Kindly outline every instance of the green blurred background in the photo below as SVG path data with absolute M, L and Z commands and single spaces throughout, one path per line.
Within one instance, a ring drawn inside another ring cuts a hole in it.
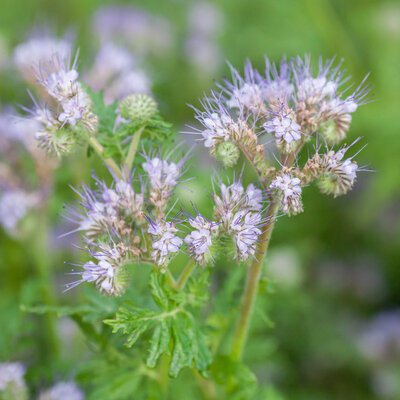
M 247 56 L 257 68 L 263 69 L 264 55 L 277 62 L 284 54 L 288 57 L 309 53 L 316 57 L 344 59 L 344 66 L 357 84 L 369 72 L 368 80 L 373 86 L 373 102 L 362 107 L 355 113 L 349 133 L 348 143 L 361 135 L 368 145 L 356 158 L 360 165 L 367 165 L 375 172 L 361 173 L 354 190 L 346 197 L 335 199 L 323 196 L 313 186 L 304 190 L 305 213 L 295 217 L 280 219 L 273 236 L 266 279 L 273 284 L 273 294 L 263 297 L 259 305 L 260 312 L 267 312 L 274 325 L 266 324 L 263 318 L 257 318 L 252 330 L 257 339 L 250 343 L 246 357 L 261 381 L 271 381 L 292 400 L 337 399 L 400 399 L 400 393 L 400 294 L 400 2 L 380 0 L 226 0 L 211 2 L 220 15 L 213 39 L 219 53 L 213 70 L 203 70 L 189 58 L 184 46 L 191 31 L 188 15 L 195 2 L 174 0 L 144 0 L 122 2 L 167 19 L 171 27 L 170 45 L 166 53 L 148 55 L 142 63 L 152 82 L 152 92 L 159 102 L 162 113 L 180 129 L 193 122 L 192 111 L 186 104 L 197 104 L 198 98 L 213 85 L 213 80 L 229 74 L 225 59 L 240 70 Z M 19 304 L 32 301 L 43 284 L 30 269 L 34 258 L 31 240 L 10 238 L 2 231 L 0 238 L 0 361 L 22 357 L 32 357 L 29 379 L 37 383 L 41 368 L 35 373 L 35 364 L 52 357 L 41 351 L 40 325 L 19 310 Z M 112 1 L 78 0 L 1 0 L 0 5 L 0 34 L 8 51 L 28 37 L 32 28 L 46 27 L 62 36 L 69 29 L 75 34 L 82 69 L 89 67 L 99 40 L 93 36 L 91 22 L 94 12 L 103 5 L 118 4 Z M 56 228 L 60 223 L 60 206 L 74 196 L 67 186 L 88 179 L 94 161 L 84 161 L 85 167 L 76 167 L 77 155 L 66 161 L 57 173 L 56 196 L 50 203 L 52 219 Z M 388 317 L 380 328 L 384 332 L 394 332 L 384 357 L 370 357 L 363 339 L 379 315 L 397 315 L 397 319 Z M 2 105 L 29 102 L 24 86 L 9 69 L 1 75 L 0 100 Z M 64 260 L 71 260 L 71 249 L 67 245 L 55 251 L 49 243 L 50 260 L 57 302 L 69 301 L 57 289 L 64 280 Z M 59 376 L 67 376 L 83 344 L 77 338 L 58 365 Z M 209 165 L 207 155 L 197 154 L 200 168 L 194 170 L 200 177 L 194 185 L 201 189 L 209 187 Z M 199 197 L 200 207 L 207 203 L 207 193 Z

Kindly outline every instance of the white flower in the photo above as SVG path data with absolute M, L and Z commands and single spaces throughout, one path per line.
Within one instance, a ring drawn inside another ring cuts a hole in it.
M 228 116 L 224 114 L 220 114 L 213 112 L 215 113 L 211 113 L 209 117 L 204 118 L 203 123 L 206 129 L 202 131 L 202 135 L 205 140 L 204 146 L 208 148 L 215 146 L 215 139 L 220 138 L 226 141 L 230 139 L 230 133 L 228 125 L 234 123 L 232 119 Z
M 169 256 L 173 253 L 178 252 L 183 242 L 182 239 L 175 235 L 177 229 L 172 222 L 160 221 L 153 221 L 149 219 L 149 223 L 148 232 L 154 237 L 152 247 L 153 247 L 152 256 L 153 260 L 160 266 L 164 265 L 167 261 Z
M 262 195 L 262 191 L 253 184 L 249 184 L 246 190 L 247 201 L 247 205 L 253 210 L 259 211 L 262 207 L 263 196 Z
M 194 255 L 203 255 L 209 248 L 212 244 L 211 235 L 209 229 L 201 229 L 197 231 L 197 230 L 191 232 L 190 234 L 186 236 L 184 240 L 188 247 L 188 248 L 193 249 Z
M 178 165 L 172 162 L 168 162 L 156 157 L 143 163 L 143 168 L 148 174 L 150 180 L 151 186 L 155 189 L 160 189 L 164 187 L 170 188 L 176 185 L 178 181 L 180 174 L 180 169 Z
M 301 128 L 299 124 L 295 121 L 295 116 L 289 113 L 281 111 L 271 120 L 270 120 L 263 125 L 266 131 L 270 133 L 274 133 L 275 140 L 278 146 L 278 147 L 282 147 L 289 152 L 291 143 L 297 141 L 301 139 Z
M 281 205 L 282 211 L 288 214 L 296 214 L 302 211 L 301 196 L 302 191 L 300 184 L 300 179 L 291 175 L 286 173 L 282 173 L 275 178 L 271 183 L 270 187 L 274 189 L 279 193 L 281 200 Z
M 257 212 L 253 213 L 246 210 L 241 210 L 234 215 L 230 226 L 236 239 L 236 243 L 238 251 L 238 258 L 243 260 L 254 254 L 255 250 L 254 244 L 258 239 L 258 238 L 261 233 L 260 227 L 262 219 L 261 214 Z

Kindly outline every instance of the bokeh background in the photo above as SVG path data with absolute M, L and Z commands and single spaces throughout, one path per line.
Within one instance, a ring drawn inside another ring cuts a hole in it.
M 368 145 L 358 156 L 359 164 L 368 166 L 373 172 L 360 173 L 356 186 L 348 196 L 336 199 L 321 195 L 314 186 L 304 190 L 305 213 L 295 217 L 280 219 L 273 234 L 265 277 L 267 295 L 259 301 L 257 317 L 252 329 L 256 340 L 250 342 L 245 357 L 255 371 L 260 381 L 272 382 L 291 400 L 400 399 L 400 12 L 400 2 L 393 0 L 225 0 L 204 2 L 183 0 L 103 1 L 95 0 L 1 0 L 0 5 L 0 102 L 3 112 L 9 105 L 30 104 L 26 86 L 19 77 L 13 64 L 13 49 L 36 31 L 46 31 L 61 37 L 69 34 L 80 51 L 80 71 L 89 71 L 100 43 L 102 26 L 96 31 L 94 21 L 99 20 L 99 10 L 123 4 L 131 7 L 140 19 L 150 15 L 153 39 L 148 41 L 148 32 L 133 29 L 131 51 L 150 82 L 151 91 L 159 103 L 162 113 L 180 130 L 193 121 L 192 111 L 186 104 L 197 104 L 199 96 L 214 85 L 212 80 L 230 74 L 225 59 L 240 70 L 246 58 L 263 70 L 264 54 L 273 60 L 309 53 L 316 57 L 344 59 L 343 65 L 356 83 L 369 73 L 368 81 L 374 85 L 372 102 L 360 108 L 354 116 L 347 142 L 361 136 Z M 24 217 L 22 233 L 13 235 L 3 229 L 0 234 L 0 361 L 21 360 L 28 365 L 27 381 L 37 390 L 59 379 L 68 379 L 77 373 L 77 364 L 88 350 L 75 325 L 66 318 L 57 319 L 55 335 L 57 344 L 46 332 L 47 317 L 28 315 L 20 306 L 45 300 L 55 304 L 66 304 L 76 300 L 76 295 L 60 293 L 67 268 L 64 263 L 78 258 L 69 238 L 57 238 L 67 228 L 59 214 L 63 204 L 74 198 L 68 184 L 76 185 L 89 178 L 91 169 L 100 167 L 94 159 L 87 159 L 80 153 L 67 158 L 55 172 L 54 194 L 45 206 L 46 212 Z M 206 202 L 210 171 L 209 158 L 204 154 L 196 154 L 197 196 L 201 208 Z M 37 234 L 42 223 L 50 228 L 45 235 Z M 3 153 L 1 163 L 7 162 Z

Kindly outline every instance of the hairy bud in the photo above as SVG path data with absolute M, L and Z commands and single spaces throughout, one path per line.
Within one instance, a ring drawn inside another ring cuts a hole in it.
M 219 160 L 223 163 L 224 167 L 231 167 L 235 166 L 239 158 L 240 154 L 240 152 L 238 148 L 233 142 L 228 141 L 220 144 L 217 149 L 217 159 Z
M 134 121 L 146 121 L 150 119 L 157 113 L 158 109 L 157 104 L 153 98 L 146 94 L 131 94 L 127 96 L 120 102 L 119 109 L 122 117 Z

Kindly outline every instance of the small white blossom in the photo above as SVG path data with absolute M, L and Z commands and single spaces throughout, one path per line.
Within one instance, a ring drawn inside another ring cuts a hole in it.
M 65 285 L 66 291 L 79 285 L 84 282 L 94 282 L 100 293 L 112 296 L 121 296 L 125 291 L 127 284 L 128 277 L 124 268 L 125 262 L 123 253 L 114 245 L 112 246 L 98 246 L 94 249 L 90 248 L 89 250 L 91 254 L 96 260 L 96 262 L 91 261 L 87 262 L 81 266 L 82 270 L 73 270 L 69 275 L 81 275 L 81 279 L 74 282 L 69 283 Z
M 272 119 L 267 122 L 263 125 L 266 131 L 270 133 L 274 133 L 275 140 L 278 147 L 282 148 L 286 151 L 291 151 L 293 142 L 295 142 L 301 139 L 301 128 L 299 124 L 295 121 L 295 116 L 293 113 L 285 112 L 282 110 Z
M 209 117 L 205 118 L 203 122 L 206 129 L 202 131 L 202 135 L 205 140 L 204 146 L 208 148 L 215 146 L 215 139 L 220 138 L 218 139 L 229 140 L 230 136 L 230 133 L 227 125 L 233 124 L 233 120 L 229 116 L 224 114 L 212 113 Z
M 281 200 L 281 207 L 282 211 L 288 214 L 296 214 L 302 211 L 301 194 L 302 192 L 300 184 L 300 179 L 291 175 L 287 173 L 282 173 L 275 178 L 271 183 L 270 187 L 278 192 L 280 196 Z
M 179 251 L 179 249 L 183 243 L 182 239 L 175 235 L 177 229 L 172 222 L 160 221 L 155 221 L 148 219 L 149 223 L 148 232 L 153 236 L 153 240 L 152 247 L 153 247 L 152 256 L 153 260 L 160 266 L 165 265 L 171 253 L 175 253 Z

